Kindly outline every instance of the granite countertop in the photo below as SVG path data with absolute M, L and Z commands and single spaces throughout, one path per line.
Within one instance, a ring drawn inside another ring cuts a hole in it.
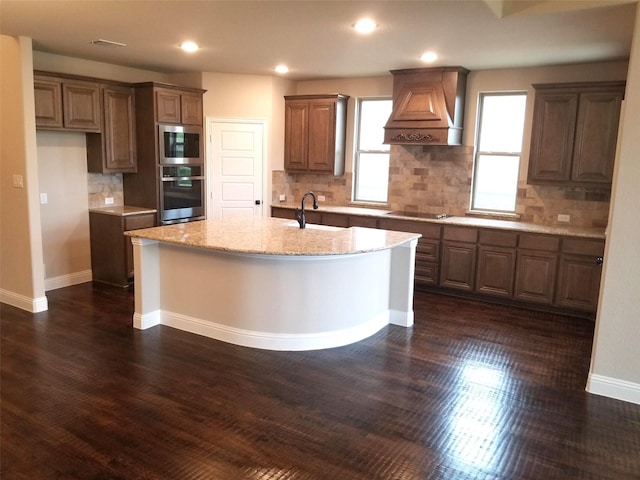
M 418 234 L 357 227 L 345 228 L 315 225 L 309 225 L 304 229 L 300 229 L 296 221 L 278 218 L 242 218 L 219 220 L 205 220 L 130 231 L 124 233 L 128 236 L 174 244 L 228 252 L 251 254 L 303 256 L 342 255 L 365 253 L 390 248 L 420 237 Z
M 90 207 L 89 212 L 105 214 L 119 216 L 125 216 L 141 214 L 152 213 L 156 213 L 157 210 L 150 208 L 131 206 L 125 206 L 121 205 L 119 206 L 114 206 L 91 208 Z
M 442 219 L 430 218 L 418 218 L 411 216 L 404 216 L 394 213 L 390 215 L 392 211 L 387 209 L 341 206 L 332 206 L 320 205 L 319 209 L 313 211 L 355 215 L 372 216 L 381 218 L 409 220 L 419 222 L 428 222 L 449 225 L 502 229 L 530 233 L 537 233 L 600 239 L 605 239 L 606 233 L 604 228 L 567 226 L 549 226 L 517 221 L 474 217 L 451 216 Z M 283 203 L 273 203 L 271 207 L 293 209 L 299 208 L 299 204 Z M 312 211 L 309 207 L 306 211 Z

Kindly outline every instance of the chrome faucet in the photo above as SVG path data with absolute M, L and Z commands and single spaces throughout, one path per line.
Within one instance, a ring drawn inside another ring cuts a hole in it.
M 303 195 L 301 203 L 301 209 L 296 209 L 295 213 L 295 217 L 299 224 L 301 229 L 304 229 L 306 225 L 305 211 L 304 208 L 305 199 L 310 195 L 313 199 L 313 208 L 318 210 L 318 205 L 316 195 L 312 191 L 308 191 Z

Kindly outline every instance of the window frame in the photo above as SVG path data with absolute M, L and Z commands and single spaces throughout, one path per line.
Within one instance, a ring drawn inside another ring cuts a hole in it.
M 471 187 L 470 204 L 469 208 L 471 212 L 508 215 L 515 215 L 517 208 L 517 192 L 522 164 L 522 156 L 524 143 L 525 139 L 524 134 L 524 129 L 526 122 L 527 109 L 526 105 L 528 94 L 527 90 L 516 90 L 512 91 L 493 91 L 479 92 L 478 97 L 478 105 L 476 118 L 475 147 L 473 162 L 472 183 Z M 517 95 L 525 97 L 525 109 L 523 121 L 523 130 L 522 141 L 519 152 L 495 151 L 484 151 L 480 150 L 480 139 L 484 106 L 484 98 L 490 96 L 490 97 L 505 96 L 514 96 Z M 518 157 L 518 171 L 516 178 L 514 205 L 513 210 L 500 210 L 476 207 L 476 188 L 478 163 L 480 156 L 509 157 Z
M 358 198 L 357 194 L 359 182 L 360 166 L 360 155 L 363 153 L 367 154 L 384 155 L 388 156 L 388 162 L 390 166 L 391 155 L 390 148 L 387 150 L 372 150 L 360 149 L 361 120 L 362 103 L 372 101 L 388 101 L 392 102 L 392 96 L 376 96 L 372 97 L 357 97 L 356 104 L 354 122 L 353 167 L 352 190 L 351 201 L 355 203 L 359 203 L 377 205 L 388 205 L 389 187 L 389 175 L 387 175 L 386 190 L 387 188 L 385 201 Z

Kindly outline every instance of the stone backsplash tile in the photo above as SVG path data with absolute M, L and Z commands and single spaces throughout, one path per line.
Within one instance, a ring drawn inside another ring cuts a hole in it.
M 104 174 L 88 173 L 87 181 L 88 183 L 88 197 L 89 208 L 96 208 L 105 206 L 105 198 L 114 198 L 113 205 L 118 206 L 124 205 L 123 194 L 123 179 L 122 174 Z
M 469 209 L 472 180 L 473 146 L 442 147 L 400 146 L 392 145 L 389 173 L 388 209 L 429 213 L 445 213 L 456 216 L 464 216 Z M 543 225 L 570 225 L 584 227 L 606 227 L 608 220 L 610 193 L 608 189 L 585 187 L 563 187 L 551 185 L 529 185 L 521 179 L 517 189 L 516 212 L 522 221 Z M 272 203 L 277 203 L 279 194 L 285 194 L 288 201 L 298 201 L 306 191 L 312 190 L 319 195 L 324 195 L 326 205 L 351 205 L 352 174 L 349 172 L 339 177 L 317 174 L 294 174 L 281 171 L 272 171 L 273 188 Z M 570 223 L 556 221 L 559 214 L 570 216 Z

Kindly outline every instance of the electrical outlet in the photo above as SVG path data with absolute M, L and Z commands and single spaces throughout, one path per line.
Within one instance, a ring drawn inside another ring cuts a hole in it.
M 283 202 L 284 201 L 286 200 L 286 195 L 282 194 L 280 195 L 279 196 L 279 201 Z
M 103 200 L 105 201 L 105 205 L 112 205 L 114 204 L 114 200 L 113 197 L 107 197 Z
M 557 221 L 566 223 L 570 222 L 571 216 L 566 214 L 559 214 L 557 217 Z
M 325 196 L 323 195 L 319 195 L 318 197 L 318 201 L 325 201 Z
M 47 193 L 40 193 L 40 204 L 44 205 L 48 203 L 48 197 Z

